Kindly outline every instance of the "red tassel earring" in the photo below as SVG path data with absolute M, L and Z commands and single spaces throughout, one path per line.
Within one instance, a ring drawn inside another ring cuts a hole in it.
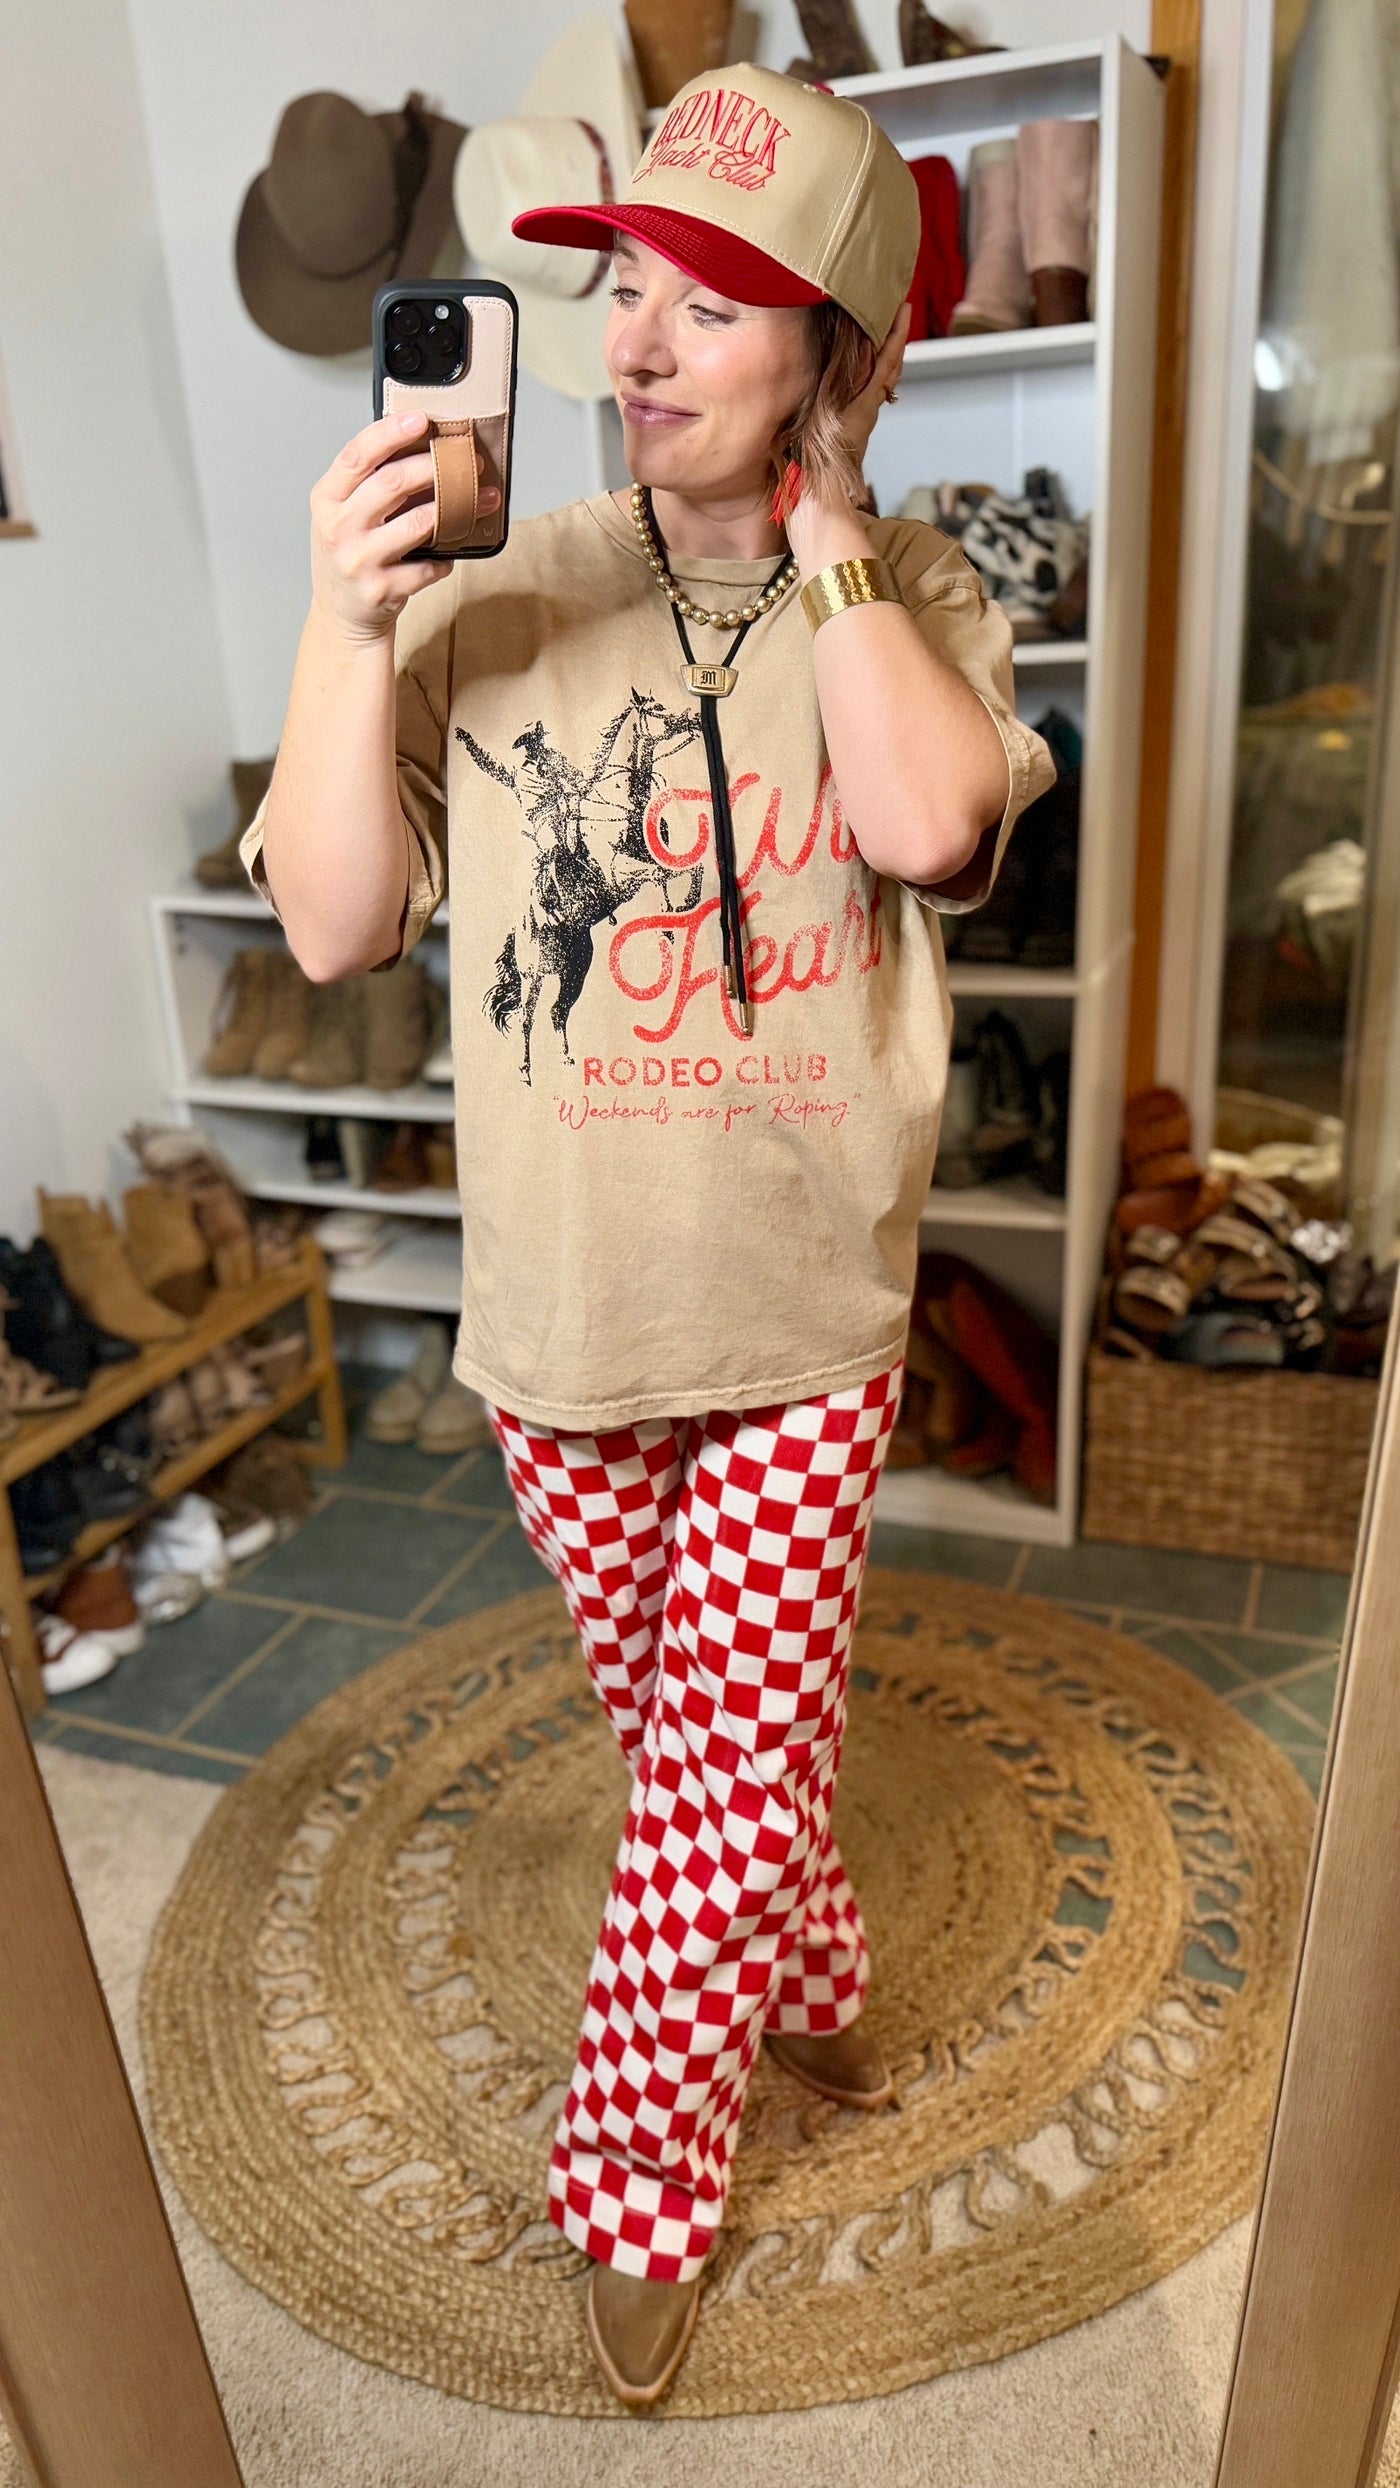
M 789 457 L 773 494 L 770 506 L 771 523 L 776 528 L 783 529 L 800 501 L 803 484 L 802 470 L 794 458 Z

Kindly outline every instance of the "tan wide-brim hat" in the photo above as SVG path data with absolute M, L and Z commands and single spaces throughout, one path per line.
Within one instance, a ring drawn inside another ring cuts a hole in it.
M 321 357 L 350 352 L 370 344 L 372 302 L 381 283 L 431 277 L 452 229 L 451 173 L 465 133 L 461 125 L 426 110 L 414 94 L 399 112 L 370 114 L 336 92 L 319 92 L 296 98 L 282 114 L 268 167 L 251 183 L 241 210 L 234 249 L 237 280 L 246 309 L 263 332 L 285 348 Z
M 642 150 L 641 107 L 635 72 L 608 13 L 599 11 L 577 19 L 554 41 L 521 100 L 520 114 L 473 130 L 460 149 L 452 186 L 457 220 L 475 263 L 510 285 L 519 303 L 519 357 L 535 376 L 564 394 L 583 401 L 612 395 L 602 347 L 608 310 L 610 241 L 605 231 L 595 251 L 545 250 L 517 238 L 512 223 L 523 212 L 562 196 L 584 198 L 602 208 L 623 195 Z

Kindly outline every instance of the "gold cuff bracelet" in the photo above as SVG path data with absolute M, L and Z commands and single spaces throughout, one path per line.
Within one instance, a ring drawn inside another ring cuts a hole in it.
M 892 566 L 887 559 L 872 556 L 839 561 L 816 574 L 801 590 L 801 602 L 813 632 L 835 614 L 854 606 L 881 601 L 904 603 Z

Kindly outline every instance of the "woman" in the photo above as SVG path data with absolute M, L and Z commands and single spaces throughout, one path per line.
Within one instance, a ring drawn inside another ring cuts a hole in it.
M 919 1217 L 934 1157 L 951 1021 L 935 913 L 984 898 L 1014 816 L 1051 776 L 1043 746 L 1014 719 L 1009 632 L 960 552 L 928 528 L 865 517 L 860 461 L 901 362 L 919 214 L 908 168 L 858 106 L 748 67 L 684 88 L 616 206 L 531 212 L 519 233 L 614 254 L 607 350 L 635 487 L 516 525 L 501 558 L 457 568 L 404 561 L 431 529 L 420 419 L 384 420 L 353 440 L 312 494 L 314 591 L 271 796 L 244 852 L 311 977 L 334 978 L 401 958 L 455 879 L 451 974 L 466 1284 L 455 1370 L 488 1400 L 525 1531 L 561 1585 L 634 1783 L 550 2173 L 551 2216 L 592 2259 L 587 2325 L 600 2366 L 623 2401 L 654 2402 L 682 2361 L 725 2195 L 742 2099 L 761 2039 L 791 2076 L 850 2108 L 878 2110 L 892 2094 L 878 2042 L 860 2018 L 870 1975 L 859 1909 L 829 1829 L 851 1639 L 878 1472 L 897 1403 Z

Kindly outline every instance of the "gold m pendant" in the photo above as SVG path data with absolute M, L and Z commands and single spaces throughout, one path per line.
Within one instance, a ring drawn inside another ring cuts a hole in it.
M 721 698 L 727 696 L 734 690 L 738 679 L 737 672 L 727 665 L 691 663 L 682 668 L 682 680 L 693 693 Z

